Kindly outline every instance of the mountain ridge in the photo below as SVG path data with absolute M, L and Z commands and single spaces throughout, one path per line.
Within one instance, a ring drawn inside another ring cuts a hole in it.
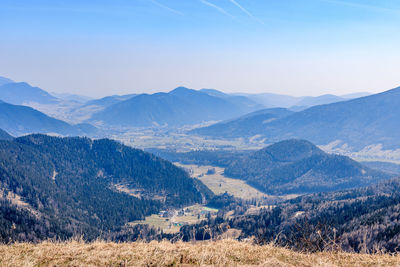
M 225 138 L 248 137 L 254 136 L 262 132 L 264 125 L 273 121 L 290 115 L 295 112 L 285 108 L 267 108 L 250 113 L 242 116 L 238 118 L 220 122 L 212 125 L 200 128 L 196 128 L 188 132 L 191 134 L 207 135 L 211 133 L 213 137 Z
M 102 111 L 95 113 L 89 121 L 101 121 L 107 124 L 116 125 L 142 127 L 148 126 L 163 125 L 175 126 L 213 120 L 218 120 L 233 117 L 242 113 L 237 106 L 223 99 L 212 96 L 205 93 L 183 87 L 179 87 L 167 93 L 141 94 L 129 99 L 115 104 L 108 107 Z
M 39 111 L 27 106 L 8 104 L 10 103 L 0 102 L 0 128 L 16 136 L 32 133 L 55 133 L 63 135 L 71 135 L 94 134 L 97 130 L 95 127 L 88 124 L 80 124 L 72 125 L 60 120 L 50 117 Z
M 345 156 L 341 156 L 332 154 L 327 154 L 310 142 L 305 140 L 291 139 L 276 143 L 242 158 L 234 161 L 225 169 L 225 175 L 234 178 L 241 179 L 267 193 L 276 195 L 287 194 L 295 194 L 312 193 L 347 189 L 349 188 L 369 185 L 381 180 L 387 179 L 393 177 L 392 175 L 370 169 L 355 161 Z
M 5 85 L 3 84 L 14 83 L 14 81 L 8 78 L 0 76 L 0 86 Z
M 4 101 L 12 104 L 19 105 L 26 103 L 32 102 L 36 102 L 42 104 L 48 104 L 55 103 L 59 101 L 59 99 L 53 96 L 46 91 L 38 87 L 34 87 L 25 82 L 21 82 L 15 83 L 8 83 L 0 86 L 0 99 Z
M 400 115 L 400 87 L 399 87 L 380 93 L 350 100 L 323 105 L 315 106 L 302 111 L 297 112 L 285 117 L 272 121 L 261 126 L 258 132 L 252 134 L 258 134 L 271 142 L 275 142 L 286 139 L 296 138 L 309 140 L 319 145 L 324 145 L 339 140 L 344 144 L 348 145 L 349 149 L 361 149 L 372 144 L 382 144 L 385 149 L 397 148 L 400 144 L 400 122 L 398 118 Z M 219 133 L 214 131 L 208 131 L 209 127 L 195 129 L 193 133 L 209 136 L 218 136 Z M 231 137 L 243 137 L 237 134 Z

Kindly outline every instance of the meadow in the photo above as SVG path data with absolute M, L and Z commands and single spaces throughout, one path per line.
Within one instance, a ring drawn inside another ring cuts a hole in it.
M 187 243 L 180 242 L 173 244 L 167 241 L 146 243 L 142 242 L 128 243 L 117 243 L 98 241 L 91 243 L 85 243 L 81 241 L 72 241 L 64 243 L 50 242 L 45 242 L 38 244 L 20 243 L 0 246 L 0 266 L 24 266 L 28 267 L 39 266 L 305 266 L 400 266 L 400 255 L 378 254 L 358 254 L 338 252 L 304 253 L 295 252 L 291 250 L 270 245 L 260 246 L 249 243 L 230 240 L 220 240 L 207 242 Z

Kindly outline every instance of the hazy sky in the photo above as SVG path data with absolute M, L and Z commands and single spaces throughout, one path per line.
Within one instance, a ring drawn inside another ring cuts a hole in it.
M 327 93 L 342 94 L 359 91 L 380 92 L 400 85 L 400 0 L 131 0 L 63 0 L 0 0 L 0 75 L 19 81 L 25 81 L 49 91 L 75 93 L 94 96 L 140 92 L 168 91 L 180 85 L 192 88 L 214 88 L 228 92 L 270 92 L 295 95 L 317 95 Z

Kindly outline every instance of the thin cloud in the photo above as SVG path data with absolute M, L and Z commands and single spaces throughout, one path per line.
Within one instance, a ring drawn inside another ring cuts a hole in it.
M 261 24 L 265 24 L 263 22 L 252 14 L 246 9 L 237 2 L 234 0 L 229 0 L 229 1 L 243 11 L 243 12 L 256 21 Z
M 205 0 L 198 0 L 201 2 L 206 5 L 215 9 L 219 12 L 223 14 L 232 18 L 236 18 L 235 17 L 226 11 L 222 8 L 216 5 Z
M 167 6 L 155 0 L 148 0 L 150 1 L 156 5 L 162 8 L 178 15 L 184 16 L 182 15 L 185 15 L 181 12 Z

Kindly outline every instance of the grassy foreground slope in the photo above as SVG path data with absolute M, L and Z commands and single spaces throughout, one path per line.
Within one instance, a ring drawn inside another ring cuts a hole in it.
M 87 244 L 80 242 L 57 243 L 45 242 L 37 245 L 25 243 L 0 246 L 0 266 L 7 266 L 400 266 L 400 255 L 394 256 L 387 254 L 376 255 L 329 252 L 306 254 L 299 253 L 283 248 L 279 248 L 269 245 L 261 246 L 230 240 L 204 242 L 192 244 L 179 242 L 174 244 L 169 242 L 133 243 L 119 243 L 97 242 Z

